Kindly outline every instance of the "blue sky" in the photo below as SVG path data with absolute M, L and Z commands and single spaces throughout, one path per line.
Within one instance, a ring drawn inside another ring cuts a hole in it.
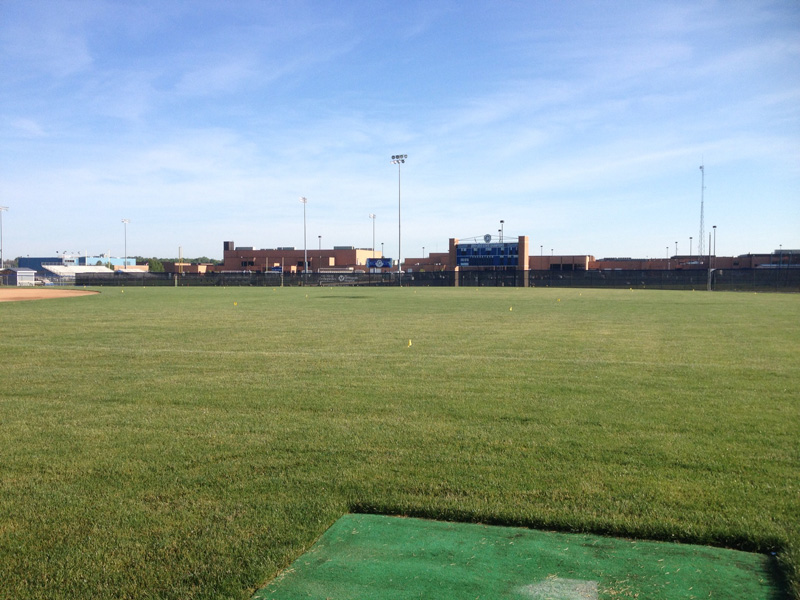
M 254 247 L 303 246 L 303 196 L 307 197 L 307 245 L 371 247 L 374 214 L 377 246 L 385 242 L 385 255 L 398 258 L 398 173 L 390 155 L 409 154 L 402 168 L 402 257 L 447 249 L 448 239 L 496 235 L 502 218 L 505 236 L 529 235 L 534 252 L 657 258 L 697 247 L 700 229 L 701 164 L 705 165 L 705 248 L 712 225 L 717 225 L 717 255 L 800 247 L 800 1 L 468 1 L 464 2 L 300 1 L 0 0 L 0 199 L 5 257 L 52 255 L 57 251 L 124 254 L 124 218 L 128 218 L 128 255 L 161 256 L 222 256 L 223 240 Z

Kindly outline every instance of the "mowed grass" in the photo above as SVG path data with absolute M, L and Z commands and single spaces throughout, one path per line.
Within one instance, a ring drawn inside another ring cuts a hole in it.
M 367 511 L 717 545 L 776 554 L 795 597 L 800 597 L 800 302 L 797 295 L 643 291 L 639 290 L 274 288 L 106 288 L 96 297 L 0 304 L 0 598 L 246 598 L 311 545 L 343 512 Z

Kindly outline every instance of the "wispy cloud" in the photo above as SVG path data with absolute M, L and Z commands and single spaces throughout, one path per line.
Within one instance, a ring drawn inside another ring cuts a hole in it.
M 46 134 L 42 126 L 36 121 L 32 119 L 22 118 L 13 118 L 9 120 L 9 129 L 24 137 L 33 138 L 37 138 L 44 137 Z
M 421 36 L 430 31 L 438 23 L 449 16 L 457 15 L 457 6 L 449 2 L 440 2 L 435 4 L 425 4 L 407 7 L 400 14 L 404 17 L 401 29 L 401 37 L 408 41 Z M 395 18 L 397 18 L 397 14 L 395 11 Z
M 82 2 L 67 3 L 33 2 L 16 2 L 0 8 L 6 25 L 0 29 L 0 51 L 7 61 L 15 61 L 18 71 L 33 74 L 45 74 L 57 78 L 64 78 L 86 70 L 94 63 L 83 31 L 95 8 L 94 3 Z

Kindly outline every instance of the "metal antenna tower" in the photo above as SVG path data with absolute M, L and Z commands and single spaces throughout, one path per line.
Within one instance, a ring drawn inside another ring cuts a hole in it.
M 698 168 L 700 168 L 701 174 L 701 200 L 700 223 L 700 234 L 698 240 L 698 252 L 699 256 L 703 256 L 704 252 L 704 248 L 703 244 L 704 238 L 704 192 L 705 188 L 704 183 L 704 165 L 702 165 Z

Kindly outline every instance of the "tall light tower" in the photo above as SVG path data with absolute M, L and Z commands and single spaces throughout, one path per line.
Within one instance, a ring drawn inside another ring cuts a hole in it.
M 504 225 L 504 220 L 500 220 L 501 227 L 500 232 L 500 242 L 502 245 L 503 241 Z
M 401 202 L 401 165 L 407 160 L 407 154 L 401 155 L 392 155 L 391 163 L 398 165 L 398 265 L 397 270 L 399 283 L 401 279 Z
M 130 219 L 124 218 L 123 217 L 122 222 L 124 225 L 124 232 L 125 240 L 124 244 L 125 252 L 124 264 L 124 268 L 127 272 L 127 226 L 130 222 Z
M 307 197 L 300 197 L 299 201 L 303 204 L 303 211 L 304 233 L 304 259 L 303 278 L 304 284 L 306 280 L 307 264 L 307 248 L 306 225 L 306 213 Z
M 713 224 L 713 254 L 716 259 L 716 232 L 717 226 Z
M 372 250 L 373 258 L 375 258 L 375 224 L 376 214 L 370 213 L 368 218 L 372 219 L 373 225 L 373 233 Z
M 701 201 L 699 241 L 698 242 L 698 253 L 701 257 L 704 252 L 704 246 L 703 248 L 704 240 L 704 188 L 705 190 L 704 181 L 704 166 L 702 165 L 700 166 L 701 176 Z
M 3 242 L 2 231 L 2 214 L 4 211 L 8 211 L 8 206 L 0 206 L 0 271 L 4 268 Z

